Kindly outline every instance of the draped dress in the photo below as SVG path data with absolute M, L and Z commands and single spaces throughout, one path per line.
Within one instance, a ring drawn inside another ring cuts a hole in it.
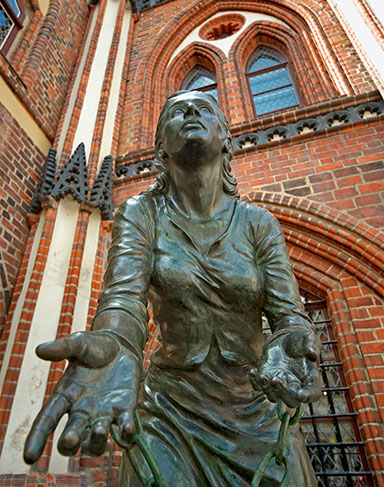
M 119 331 L 138 350 L 142 350 L 148 337 L 148 298 L 152 304 L 154 321 L 159 330 L 159 345 L 152 355 L 150 365 L 143 380 L 137 410 L 143 426 L 143 435 L 168 487 L 249 487 L 253 474 L 264 455 L 277 439 L 280 423 L 276 413 L 276 405 L 268 401 L 265 395 L 252 389 L 249 378 L 249 369 L 257 366 L 264 344 L 262 325 L 262 312 L 266 316 L 273 331 L 312 330 L 312 324 L 304 312 L 281 229 L 276 219 L 266 209 L 234 200 L 223 212 L 208 220 L 194 220 L 181 213 L 167 196 L 148 193 L 127 200 L 120 208 L 116 216 L 104 290 L 99 301 L 98 314 L 108 312 L 119 325 Z M 288 455 L 292 468 L 290 487 L 316 487 L 316 482 L 298 426 L 289 433 Z M 120 487 L 141 487 L 127 456 L 123 455 L 120 477 Z M 278 487 L 283 474 L 283 469 L 271 461 L 261 487 Z M 139 450 L 135 446 L 131 453 L 149 477 L 150 473 Z

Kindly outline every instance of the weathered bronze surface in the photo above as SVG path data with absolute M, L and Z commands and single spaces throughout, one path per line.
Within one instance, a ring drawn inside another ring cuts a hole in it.
M 274 217 L 264 209 L 240 202 L 229 164 L 233 149 L 227 121 L 212 97 L 200 92 L 179 92 L 168 100 L 159 119 L 155 150 L 160 172 L 155 185 L 140 196 L 129 199 L 120 208 L 116 216 L 105 284 L 91 332 L 82 332 L 38 347 L 37 354 L 47 360 L 69 359 L 69 365 L 53 394 L 36 419 L 26 443 L 24 460 L 33 464 L 41 454 L 48 436 L 54 429 L 62 415 L 69 411 L 69 419 L 58 445 L 60 452 L 70 456 L 77 452 L 85 430 L 89 427 L 88 448 L 93 455 L 103 454 L 112 422 L 117 425 L 123 442 L 132 446 L 136 432 L 135 409 L 142 423 L 142 437 L 152 454 L 166 485 L 174 487 L 250 487 L 253 474 L 265 454 L 276 442 L 280 425 L 275 404 L 281 399 L 290 409 L 318 398 L 320 393 L 318 366 L 320 343 L 303 309 L 280 226 Z M 289 433 L 287 458 L 291 468 L 290 487 L 315 487 L 316 483 L 302 439 L 295 425 Z M 147 298 L 152 302 L 154 319 L 160 331 L 160 342 L 143 381 L 142 351 L 147 339 Z M 284 468 L 271 461 L 260 484 L 264 487 L 280 486 Z M 126 454 L 121 471 L 121 486 L 141 485 Z M 149 477 L 151 471 L 135 445 L 129 454 Z M 274 334 L 265 344 L 262 329 L 262 311 L 266 314 Z

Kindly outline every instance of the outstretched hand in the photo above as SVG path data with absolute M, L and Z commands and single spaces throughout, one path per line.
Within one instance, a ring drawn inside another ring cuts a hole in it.
M 116 339 L 104 332 L 93 331 L 75 333 L 66 338 L 40 345 L 35 352 L 40 358 L 54 361 L 69 360 L 69 364 L 63 376 L 58 383 L 54 391 L 35 419 L 25 445 L 24 454 L 25 461 L 30 464 L 36 462 L 43 452 L 48 437 L 54 430 L 63 415 L 69 413 L 69 418 L 58 442 L 58 448 L 61 454 L 69 456 L 75 455 L 80 446 L 85 430 L 90 427 L 88 450 L 92 455 L 101 455 L 105 450 L 111 424 L 116 423 L 119 427 L 122 439 L 129 444 L 133 441 L 135 434 L 134 412 L 137 402 L 137 396 L 141 377 L 142 365 L 138 358 L 132 353 L 126 350 Z
M 319 362 L 321 347 L 321 342 L 318 336 L 310 331 L 293 331 L 282 335 L 276 338 L 272 336 L 270 341 L 265 345 L 258 369 L 251 369 L 250 374 L 251 383 L 255 389 L 265 393 L 268 399 L 272 402 L 283 401 L 288 407 L 297 408 L 300 404 L 318 400 L 321 392 L 320 387 Z

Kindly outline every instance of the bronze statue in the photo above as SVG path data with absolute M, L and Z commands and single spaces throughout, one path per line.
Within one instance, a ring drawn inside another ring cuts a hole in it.
M 280 424 L 276 414 L 276 402 L 281 400 L 290 408 L 318 399 L 320 392 L 318 367 L 320 342 L 309 319 L 304 312 L 280 227 L 276 219 L 265 209 L 240 202 L 229 164 L 233 149 L 228 123 L 213 97 L 202 92 L 179 92 L 168 99 L 160 116 L 156 137 L 155 153 L 160 172 L 153 187 L 121 205 L 116 216 L 105 284 L 91 332 L 80 332 L 58 341 L 40 345 L 36 352 L 45 360 L 69 360 L 69 366 L 52 395 L 36 419 L 26 442 L 25 461 L 33 464 L 41 455 L 47 438 L 67 411 L 70 416 L 57 446 L 63 455 L 73 455 L 78 451 L 85 429 L 90 428 L 87 445 L 90 454 L 99 455 L 104 452 L 111 425 L 117 424 L 123 442 L 131 446 L 137 432 L 133 412 L 138 411 L 143 430 L 142 434 L 167 485 L 174 487 L 249 487 L 254 472 L 266 452 L 276 441 Z M 289 435 L 288 458 L 292 468 L 289 487 L 316 487 L 316 482 L 298 427 L 293 427 Z M 147 299 L 152 303 L 154 320 L 159 328 L 159 346 L 152 355 L 149 370 L 143 374 L 142 351 L 147 339 Z M 119 483 L 124 487 L 141 485 L 125 454 Z M 264 487 L 280 486 L 282 468 L 271 462 L 260 485 Z M 265 345 L 262 329 L 262 312 L 266 314 L 273 333 Z M 129 455 L 150 474 L 141 455 L 133 448 Z

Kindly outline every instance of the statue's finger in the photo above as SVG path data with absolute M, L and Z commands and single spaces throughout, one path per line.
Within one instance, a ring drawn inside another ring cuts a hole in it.
M 279 391 L 284 388 L 284 383 L 283 379 L 280 375 L 278 376 L 273 376 L 270 382 L 272 387 L 277 391 Z
M 322 345 L 321 341 L 318 336 L 313 333 L 308 337 L 307 341 L 304 352 L 305 352 L 305 357 L 314 362 L 318 362 L 320 358 L 321 349 Z
M 133 411 L 127 411 L 120 414 L 117 419 L 117 422 L 122 440 L 129 444 L 133 443 L 136 433 L 136 428 Z
M 65 359 L 74 360 L 90 368 L 98 368 L 108 364 L 118 353 L 119 347 L 115 340 L 106 334 L 95 332 L 78 332 L 72 334 L 65 338 L 39 345 L 36 350 L 37 355 L 41 358 L 48 360 L 60 361 Z
M 269 386 L 270 381 L 269 377 L 265 374 L 261 373 L 260 375 L 259 373 L 256 379 L 261 388 L 265 388 Z
M 276 393 L 278 396 L 278 400 L 282 400 L 287 406 L 291 408 L 295 408 L 299 406 L 297 399 L 297 392 L 300 387 L 300 385 L 297 380 L 292 380 L 292 377 L 288 375 L 284 376 L 284 380 L 280 379 L 281 384 L 279 389 L 275 389 Z
M 24 451 L 24 458 L 27 464 L 32 464 L 38 460 L 42 453 L 49 435 L 53 432 L 62 416 L 66 413 L 69 407 L 69 402 L 62 394 L 54 394 L 49 399 L 36 418 L 26 441 Z
M 311 371 L 305 379 L 302 386 L 297 393 L 297 399 L 301 402 L 305 403 L 312 402 L 318 400 L 321 394 L 321 387 L 320 378 L 318 373 L 317 368 Z
M 72 334 L 67 337 L 50 342 L 43 343 L 37 347 L 36 352 L 39 357 L 46 360 L 51 360 L 58 361 L 66 359 L 81 359 L 87 346 L 87 334 L 82 332 L 79 332 Z
M 70 415 L 66 425 L 59 439 L 58 444 L 58 449 L 61 454 L 65 456 L 72 456 L 76 454 L 80 446 L 83 435 L 85 430 L 89 424 L 89 416 L 82 412 L 74 412 L 70 414 Z
M 107 443 L 112 420 L 109 416 L 101 418 L 98 418 L 92 426 L 90 435 L 87 444 L 88 449 L 90 453 L 97 456 L 102 455 L 105 451 Z
M 41 359 L 53 361 L 59 361 L 71 358 L 72 349 L 68 339 L 68 337 L 54 341 L 48 342 L 39 345 L 36 349 L 36 353 Z

